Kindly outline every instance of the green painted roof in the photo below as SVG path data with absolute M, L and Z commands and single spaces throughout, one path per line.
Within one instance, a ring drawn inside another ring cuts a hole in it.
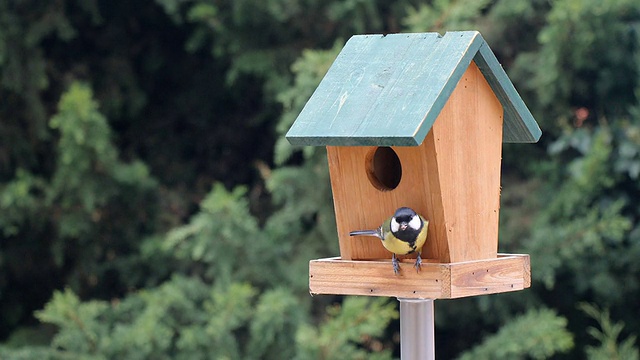
M 424 33 L 353 36 L 346 44 L 286 135 L 290 143 L 296 145 L 335 145 L 416 146 L 421 144 L 447 100 L 473 59 L 502 104 L 504 111 L 503 142 L 537 142 L 541 135 L 541 130 L 493 53 L 478 31 L 458 32 L 448 32 L 443 36 L 437 33 Z

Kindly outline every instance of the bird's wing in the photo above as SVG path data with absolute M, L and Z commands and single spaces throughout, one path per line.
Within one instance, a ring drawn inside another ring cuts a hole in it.
M 424 217 L 420 215 L 420 219 L 421 218 L 423 222 L 423 226 L 426 228 L 428 228 L 429 222 L 430 221 L 424 218 Z

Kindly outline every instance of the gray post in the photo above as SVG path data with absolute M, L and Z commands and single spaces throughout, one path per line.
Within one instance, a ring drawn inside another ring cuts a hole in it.
M 434 304 L 433 299 L 416 299 L 398 298 L 400 305 L 400 334 L 401 360 L 435 360 Z

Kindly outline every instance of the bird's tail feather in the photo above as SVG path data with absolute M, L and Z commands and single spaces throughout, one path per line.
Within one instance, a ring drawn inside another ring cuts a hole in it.
M 379 237 L 379 231 L 377 230 L 358 230 L 356 231 L 352 231 L 348 234 L 351 236 L 358 236 L 362 235 L 369 236 L 374 236 Z

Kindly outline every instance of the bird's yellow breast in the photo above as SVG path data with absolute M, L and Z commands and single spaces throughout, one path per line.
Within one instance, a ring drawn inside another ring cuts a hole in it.
M 427 239 L 428 227 L 429 222 L 423 219 L 424 225 L 417 237 L 413 248 L 410 243 L 401 240 L 395 237 L 391 231 L 386 231 L 384 235 L 384 240 L 382 240 L 383 246 L 389 251 L 396 254 L 401 255 L 405 255 L 411 253 L 415 251 L 421 251 L 422 248 Z
M 389 251 L 396 254 L 403 255 L 408 254 L 415 251 L 410 245 L 409 243 L 400 240 L 392 236 L 386 238 L 383 242 L 383 246 Z M 417 245 L 416 248 L 417 250 Z

